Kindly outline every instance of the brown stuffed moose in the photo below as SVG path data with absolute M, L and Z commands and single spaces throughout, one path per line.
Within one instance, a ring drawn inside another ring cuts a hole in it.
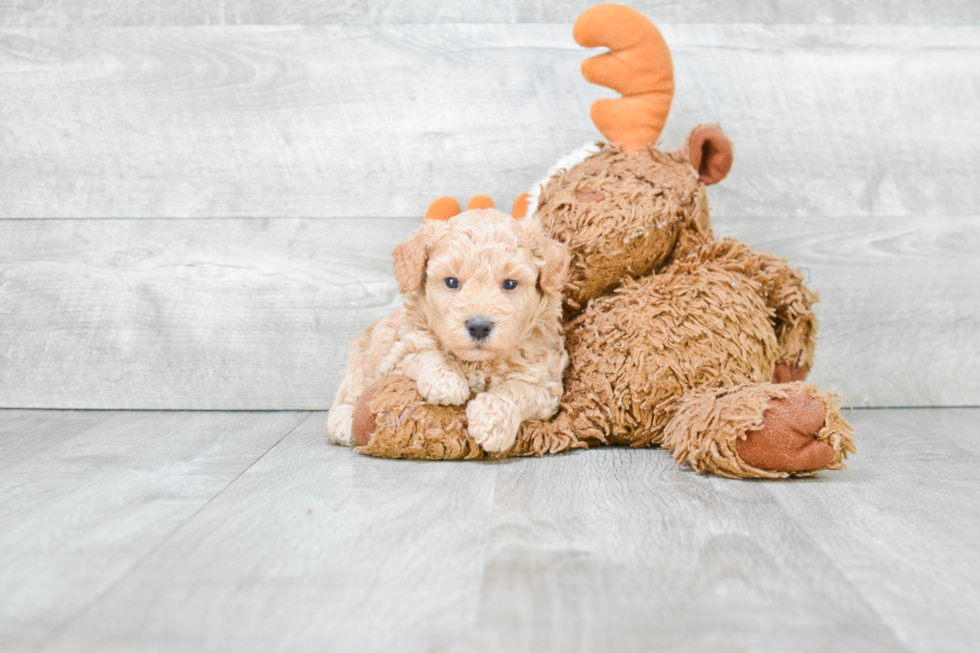
M 353 433 L 359 452 L 373 456 L 420 459 L 469 459 L 550 454 L 598 445 L 661 446 L 695 470 L 744 479 L 811 475 L 823 469 L 841 469 L 848 454 L 856 452 L 852 429 L 840 414 L 835 397 L 804 381 L 813 361 L 817 322 L 811 307 L 818 297 L 804 286 L 802 275 L 783 259 L 754 251 L 735 239 L 715 239 L 710 224 L 706 187 L 725 178 L 733 162 L 732 144 L 717 126 L 696 126 L 681 149 L 663 152 L 656 146 L 673 98 L 673 71 L 669 51 L 658 29 L 638 11 L 610 3 L 585 11 L 574 24 L 574 38 L 585 47 L 607 46 L 611 51 L 583 63 L 585 79 L 617 90 L 623 97 L 595 102 L 591 117 L 607 139 L 578 163 L 555 173 L 530 201 L 531 220 L 539 220 L 548 234 L 569 247 L 572 257 L 564 293 L 564 331 L 569 359 L 559 411 L 550 420 L 524 422 L 512 448 L 489 455 L 468 435 L 465 407 L 429 405 L 423 402 L 410 378 L 382 378 L 362 395 L 354 413 Z M 520 197 L 512 213 L 520 219 L 529 208 L 527 196 Z M 444 212 L 456 202 L 440 200 L 431 209 Z

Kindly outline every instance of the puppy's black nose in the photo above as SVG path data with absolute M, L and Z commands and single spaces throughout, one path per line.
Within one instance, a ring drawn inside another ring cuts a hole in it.
M 493 322 L 487 319 L 477 317 L 479 318 L 470 318 L 465 322 L 465 326 L 471 337 L 477 340 L 482 340 L 488 337 L 494 326 Z

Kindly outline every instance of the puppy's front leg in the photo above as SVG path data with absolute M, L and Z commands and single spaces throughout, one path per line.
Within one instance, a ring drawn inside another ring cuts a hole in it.
M 412 355 L 406 370 L 409 376 L 415 379 L 419 393 L 427 403 L 441 405 L 463 405 L 470 397 L 470 386 L 465 377 L 450 367 L 444 356 L 439 351 L 429 350 Z
M 521 424 L 528 419 L 546 419 L 554 414 L 557 409 L 560 397 L 560 391 L 521 380 L 507 380 L 477 395 L 468 405 L 466 410 L 469 434 L 488 452 L 502 452 L 510 448 L 514 443 Z

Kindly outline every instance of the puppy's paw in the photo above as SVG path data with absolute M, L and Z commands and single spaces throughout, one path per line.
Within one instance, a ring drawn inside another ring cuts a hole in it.
M 483 449 L 489 452 L 502 452 L 508 450 L 514 443 L 521 423 L 512 404 L 499 396 L 487 393 L 480 393 L 467 406 L 466 411 L 468 422 L 468 432 Z
M 348 405 L 340 405 L 331 409 L 328 414 L 326 429 L 329 442 L 344 446 L 351 446 L 354 440 L 352 431 L 354 406 Z
M 469 399 L 470 391 L 468 382 L 461 375 L 447 371 L 436 371 L 421 376 L 416 382 L 418 392 L 427 403 L 439 405 L 462 405 Z

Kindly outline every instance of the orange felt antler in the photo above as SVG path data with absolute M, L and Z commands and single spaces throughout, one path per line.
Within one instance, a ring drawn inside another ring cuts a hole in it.
M 590 82 L 611 88 L 622 94 L 622 99 L 598 99 L 590 108 L 593 122 L 611 144 L 622 146 L 625 151 L 638 151 L 657 140 L 666 122 L 674 92 L 673 66 L 669 50 L 660 32 L 652 22 L 634 9 L 613 3 L 595 6 L 581 14 L 574 24 L 573 35 L 577 43 L 585 47 L 607 46 L 611 51 L 583 61 L 582 74 Z

